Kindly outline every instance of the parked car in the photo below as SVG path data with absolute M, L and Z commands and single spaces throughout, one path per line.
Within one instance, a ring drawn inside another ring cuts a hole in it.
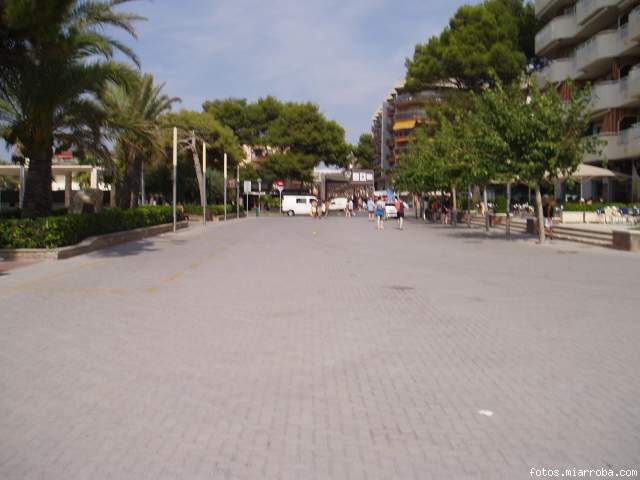
M 394 203 L 389 203 L 389 202 L 385 204 L 385 210 L 387 218 L 397 218 L 397 211 L 395 207 Z
M 348 203 L 348 199 L 344 197 L 338 197 L 330 200 L 329 211 L 345 211 L 347 207 Z
M 288 216 L 301 215 L 308 215 L 311 213 L 312 201 L 316 201 L 316 197 L 311 195 L 284 195 L 282 201 L 282 213 L 286 213 Z

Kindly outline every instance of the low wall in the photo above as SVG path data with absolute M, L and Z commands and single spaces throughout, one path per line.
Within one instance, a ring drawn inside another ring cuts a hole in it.
M 166 233 L 173 231 L 173 223 L 153 226 L 98 236 L 90 237 L 75 245 L 53 249 L 0 249 L 0 257 L 7 260 L 26 259 L 33 259 L 40 260 L 44 259 L 59 260 L 69 258 L 101 249 L 120 244 Z M 177 222 L 177 228 L 182 229 L 188 226 L 188 221 Z
M 562 211 L 560 217 L 562 223 L 601 223 L 601 219 L 596 212 L 584 212 Z
M 640 230 L 613 230 L 613 247 L 620 250 L 635 252 L 640 252 Z

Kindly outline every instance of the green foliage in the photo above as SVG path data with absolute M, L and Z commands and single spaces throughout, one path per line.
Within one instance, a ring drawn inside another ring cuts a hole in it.
M 106 27 L 113 27 L 135 36 L 134 23 L 142 19 L 136 15 L 116 11 L 116 6 L 129 1 L 33 0 L 6 0 L 0 3 L 2 23 L 2 48 L 10 54 L 0 62 L 0 132 L 8 144 L 20 146 L 22 155 L 30 158 L 32 164 L 27 177 L 25 197 L 26 208 L 34 214 L 46 214 L 51 210 L 52 198 L 50 188 L 52 150 L 74 148 L 81 155 L 90 151 L 98 158 L 109 161 L 110 154 L 102 132 L 108 118 L 97 100 L 109 80 L 124 84 L 132 78 L 132 70 L 128 65 L 112 60 L 118 51 L 138 65 L 136 55 L 124 44 L 105 32 Z
M 185 204 L 184 207 L 184 212 L 190 215 L 202 216 L 202 206 L 195 204 Z M 207 205 L 206 210 L 215 216 L 220 216 L 224 215 L 224 204 L 220 204 L 216 205 Z M 227 214 L 236 213 L 237 206 L 231 204 L 227 204 Z M 240 206 L 240 211 L 243 212 L 244 210 L 242 206 Z
M 234 131 L 241 143 L 255 146 L 264 144 L 264 138 L 267 134 L 270 126 L 280 115 L 284 107 L 283 103 L 273 97 L 269 96 L 251 104 L 245 99 L 236 99 L 232 98 L 221 100 L 206 101 L 203 105 L 203 110 L 211 114 L 221 123 Z
M 462 5 L 451 19 L 447 28 L 437 37 L 432 37 L 424 44 L 418 44 L 415 49 L 414 58 L 407 60 L 407 87 L 414 90 L 420 90 L 439 81 L 455 81 L 459 87 L 479 91 L 486 85 L 492 85 L 496 77 L 506 85 L 518 79 L 522 73 L 527 59 L 533 56 L 533 47 L 536 30 L 536 21 L 532 5 L 521 0 L 487 0 L 479 5 Z
M 590 204 L 582 203 L 575 203 L 571 202 L 569 203 L 565 203 L 562 207 L 563 210 L 569 212 L 594 212 L 600 209 L 605 209 L 606 207 L 623 208 L 640 208 L 640 203 L 631 204 L 621 203 L 594 203 Z
M 310 169 L 322 160 L 329 165 L 346 166 L 348 162 L 349 147 L 346 142 L 344 129 L 334 121 L 328 121 L 315 104 L 308 103 L 301 104 L 287 103 L 280 116 L 271 124 L 266 137 L 266 143 L 279 148 L 283 155 L 293 154 L 298 156 L 298 162 L 302 156 L 308 159 L 300 165 L 313 163 Z M 299 172 L 300 177 L 311 173 L 309 169 L 305 169 Z M 309 157 L 313 157 L 312 163 Z
M 180 137 L 181 142 L 194 131 L 198 140 L 204 140 L 207 144 L 207 165 L 222 170 L 224 153 L 227 153 L 230 166 L 234 166 L 243 160 L 243 152 L 237 138 L 232 130 L 222 124 L 210 113 L 196 112 L 188 110 L 182 110 L 176 113 L 171 113 L 162 117 L 162 123 L 168 127 L 178 127 L 181 132 Z M 172 129 L 167 127 L 164 131 L 163 143 L 168 152 L 172 148 L 173 136 Z M 179 149 L 179 155 L 191 158 L 189 150 Z
M 310 180 L 313 167 L 322 161 L 328 164 L 343 166 L 348 165 L 351 149 L 346 142 L 344 129 L 335 122 L 327 120 L 315 104 L 307 103 L 284 103 L 272 97 L 267 97 L 250 104 L 244 99 L 232 99 L 208 101 L 203 104 L 204 110 L 233 131 L 242 143 L 257 146 L 268 146 L 274 149 L 276 153 L 271 155 L 258 174 L 267 180 L 273 180 L 277 178 L 303 180 Z
M 499 86 L 480 97 L 478 109 L 479 149 L 488 158 L 493 158 L 493 173 L 496 179 L 513 179 L 534 186 L 561 176 L 568 177 L 575 171 L 586 153 L 598 153 L 600 143 L 596 137 L 586 135 L 590 118 L 586 113 L 591 97 L 590 89 L 575 90 L 570 101 L 563 101 L 555 89 L 550 89 L 543 94 L 534 84 L 527 93 L 516 87 L 503 88 Z
M 494 206 L 493 209 L 494 213 L 506 213 L 507 211 L 507 201 L 506 197 L 498 196 L 497 196 L 492 202 Z
M 162 152 L 161 116 L 171 110 L 172 104 L 181 101 L 177 98 L 172 98 L 162 93 L 164 84 L 156 85 L 151 75 L 138 76 L 126 86 L 109 82 L 102 99 L 103 106 L 108 116 L 110 126 L 117 138 L 116 163 L 120 182 L 117 190 L 121 207 L 126 208 L 137 206 L 141 187 L 140 181 L 143 164 L 147 159 L 160 156 Z
M 99 235 L 170 223 L 173 219 L 171 207 L 163 206 L 150 206 L 129 210 L 107 209 L 99 213 L 91 214 L 71 214 L 36 218 L 16 219 L 0 221 L 0 248 L 56 248 L 75 244 L 90 236 Z M 180 212 L 177 217 L 182 220 Z
M 353 152 L 356 162 L 356 164 L 362 168 L 373 168 L 376 162 L 376 158 L 373 134 L 366 133 L 359 136 L 358 146 L 353 147 Z

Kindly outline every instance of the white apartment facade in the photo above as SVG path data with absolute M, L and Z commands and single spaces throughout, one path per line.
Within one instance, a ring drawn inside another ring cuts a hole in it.
M 611 201 L 640 201 L 640 0 L 535 0 L 536 17 L 544 22 L 544 27 L 537 33 L 535 41 L 536 54 L 548 60 L 548 64 L 536 74 L 537 85 L 547 88 L 551 85 L 559 89 L 562 95 L 570 95 L 565 81 L 570 78 L 578 86 L 591 84 L 593 99 L 591 105 L 591 133 L 600 136 L 606 143 L 601 155 L 587 155 L 585 163 L 602 164 L 604 157 L 608 160 L 607 167 L 620 175 L 616 178 L 584 181 L 582 187 L 584 197 Z

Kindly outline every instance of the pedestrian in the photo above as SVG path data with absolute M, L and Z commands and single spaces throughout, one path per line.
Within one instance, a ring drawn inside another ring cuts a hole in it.
M 375 204 L 372 198 L 370 196 L 367 200 L 367 208 L 369 216 L 369 221 L 373 221 L 375 218 Z
M 321 219 L 324 215 L 325 217 L 327 209 L 326 206 L 326 201 L 323 202 L 322 201 L 320 207 L 319 205 L 318 219 Z
M 328 219 L 330 208 L 330 201 L 327 199 L 326 199 L 323 206 L 323 212 L 326 218 L 327 217 Z
M 551 240 L 553 240 L 553 227 L 554 229 L 553 219 L 555 208 L 555 202 L 551 199 L 545 196 L 545 203 L 543 204 L 543 208 L 544 224 L 545 232 L 547 232 Z
M 396 207 L 398 225 L 400 230 L 403 230 L 404 219 L 405 215 L 405 206 L 403 201 L 399 198 L 397 198 L 395 207 Z
M 347 217 L 353 217 L 354 215 L 354 205 L 353 198 L 349 198 L 347 209 Z
M 311 207 L 310 214 L 312 218 L 316 217 L 317 213 L 317 202 L 316 200 L 312 200 L 311 203 Z
M 376 208 L 375 212 L 377 220 L 377 230 L 384 230 L 385 205 L 385 203 L 381 197 L 378 197 L 376 204 Z

